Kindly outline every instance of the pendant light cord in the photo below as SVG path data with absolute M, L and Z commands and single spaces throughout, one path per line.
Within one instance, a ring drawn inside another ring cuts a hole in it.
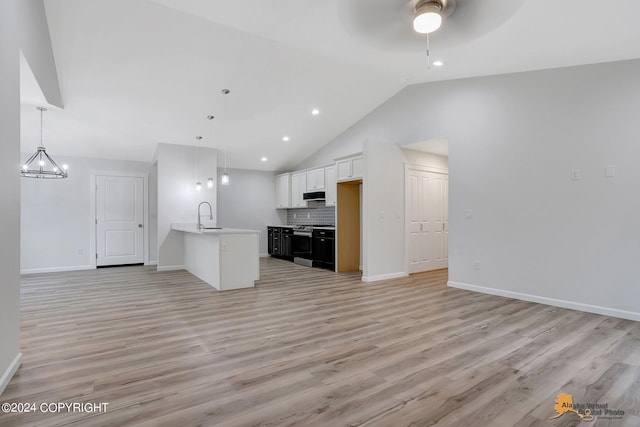
M 42 109 L 40 109 L 40 120 L 41 124 L 40 141 L 40 145 L 38 146 L 42 147 L 43 145 L 43 114 L 44 110 Z

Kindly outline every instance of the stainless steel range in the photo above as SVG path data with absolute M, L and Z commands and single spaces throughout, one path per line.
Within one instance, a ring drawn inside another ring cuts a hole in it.
M 313 267 L 312 248 L 312 239 L 313 227 L 306 225 L 297 225 L 293 227 L 293 249 L 294 263 L 310 267 Z

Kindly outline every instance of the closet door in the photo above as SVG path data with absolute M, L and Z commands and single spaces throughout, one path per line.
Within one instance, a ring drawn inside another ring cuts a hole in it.
M 408 170 L 408 209 L 409 272 L 412 273 L 437 269 L 448 267 L 448 175 L 416 170 Z

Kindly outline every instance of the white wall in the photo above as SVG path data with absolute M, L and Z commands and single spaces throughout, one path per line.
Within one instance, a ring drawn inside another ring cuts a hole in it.
M 225 227 L 252 229 L 260 230 L 259 243 L 259 251 L 261 255 L 267 255 L 267 225 L 278 225 L 286 223 L 286 210 L 275 210 L 275 173 L 250 170 L 229 169 L 230 185 L 226 186 L 220 185 L 218 189 L 218 201 L 217 205 L 218 225 Z M 222 169 L 217 177 L 219 184 Z
M 148 223 L 149 231 L 149 262 L 152 264 L 157 264 L 158 258 L 158 246 L 157 242 L 158 234 L 158 169 L 157 162 L 154 162 L 149 172 L 149 182 L 148 186 L 149 192 L 149 225 Z
M 150 163 L 60 156 L 54 152 L 49 153 L 60 166 L 65 163 L 69 165 L 69 178 L 62 180 L 32 179 L 23 178 L 21 190 L 21 261 L 20 265 L 22 273 L 33 273 L 90 268 L 95 253 L 90 250 L 92 228 L 91 221 L 94 217 L 95 207 L 92 203 L 94 190 L 91 186 L 91 173 L 97 171 L 132 173 L 147 173 L 151 167 Z M 22 153 L 22 159 L 26 159 L 31 153 Z
M 42 92 L 51 102 L 60 105 L 59 90 L 56 71 L 53 62 L 45 59 L 53 57 L 43 5 L 41 0 L 2 0 L 0 4 L 0 77 L 0 147 L 2 151 L 0 158 L 0 221 L 2 225 L 0 229 L 0 308 L 0 395 L 20 364 L 19 339 L 20 320 L 19 309 L 20 222 L 20 187 L 19 176 L 16 168 L 20 161 L 20 50 L 22 50 L 41 86 Z
M 640 198 L 636 197 L 640 177 L 637 114 L 640 109 L 640 60 L 432 83 L 408 87 L 303 163 L 307 165 L 322 163 L 347 151 L 356 152 L 369 141 L 367 153 L 372 146 L 404 144 L 446 136 L 450 144 L 450 284 L 472 285 L 485 292 L 499 293 L 631 318 L 640 319 L 640 291 L 634 266 L 640 249 L 640 225 L 636 217 L 640 209 Z M 390 247 L 370 245 L 367 260 L 394 256 Z M 618 169 L 616 178 L 604 178 L 604 168 L 614 164 Z M 571 169 L 580 169 L 582 180 L 570 181 Z M 385 167 L 396 168 L 400 158 L 394 155 Z M 373 162 L 369 161 L 366 172 L 381 171 Z M 464 220 L 464 209 L 473 209 L 473 219 Z M 391 262 L 383 273 L 393 274 L 397 266 Z M 388 210 L 396 209 L 398 200 L 388 199 Z M 480 262 L 480 270 L 472 269 L 475 261 Z M 378 203 L 365 200 L 365 206 Z
M 200 201 L 208 201 L 215 209 L 217 180 L 213 189 L 207 189 L 206 184 L 208 177 L 217 178 L 217 150 L 206 148 L 162 143 L 158 145 L 155 157 L 158 165 L 158 216 L 157 233 L 158 255 L 158 270 L 165 270 L 184 268 L 183 250 L 184 252 L 183 233 L 171 230 L 171 223 L 195 223 L 197 219 L 197 208 Z M 200 192 L 195 191 L 195 181 L 201 181 L 204 185 Z M 205 213 L 205 206 L 201 212 Z
M 404 248 L 404 156 L 401 148 L 392 144 L 375 143 L 367 141 L 364 146 L 365 172 L 363 179 L 363 204 L 362 208 L 363 224 L 363 281 L 371 281 L 399 277 L 406 275 Z
M 406 162 L 410 164 L 433 167 L 444 171 L 448 170 L 448 157 L 431 153 L 406 148 L 402 148 L 401 150 Z

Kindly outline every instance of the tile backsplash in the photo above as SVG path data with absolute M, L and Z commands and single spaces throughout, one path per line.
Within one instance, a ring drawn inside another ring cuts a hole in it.
M 335 225 L 336 221 L 335 216 L 335 206 L 327 207 L 323 205 L 315 208 L 301 209 L 287 209 L 287 225 Z

